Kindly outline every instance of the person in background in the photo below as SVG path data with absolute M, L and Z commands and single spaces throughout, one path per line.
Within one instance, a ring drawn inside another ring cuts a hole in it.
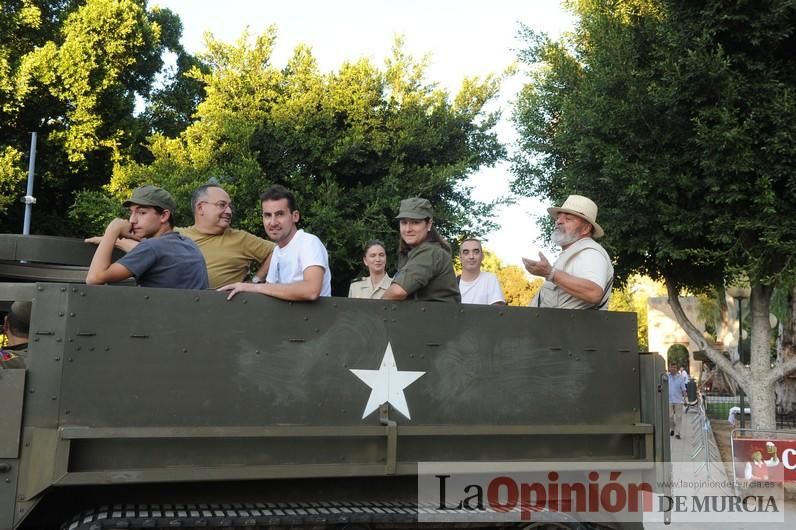
M 744 476 L 745 480 L 760 481 L 766 481 L 769 479 L 768 472 L 769 472 L 767 464 L 764 462 L 762 450 L 758 447 L 753 447 L 750 452 L 749 460 L 746 462 L 744 470 Z
M 91 262 L 86 279 L 86 284 L 103 284 L 120 282 L 134 276 L 138 286 L 193 289 L 208 289 L 208 277 L 205 262 L 201 252 L 194 242 L 173 230 L 176 203 L 170 193 L 161 188 L 149 185 L 134 189 L 131 199 L 122 204 L 130 210 L 130 220 L 115 219 L 107 226 L 103 236 L 85 240 L 98 245 Z M 128 253 L 115 263 L 110 262 L 115 245 Z
M 348 296 L 350 298 L 381 299 L 392 282 L 392 280 L 386 272 L 387 259 L 384 244 L 378 240 L 371 240 L 365 244 L 364 250 L 363 261 L 368 270 L 369 275 L 365 277 L 356 279 L 351 283 Z
M 681 439 L 680 430 L 683 413 L 683 406 L 686 395 L 686 384 L 682 377 L 678 373 L 678 364 L 670 361 L 669 366 L 668 381 L 669 401 L 670 436 L 674 435 L 677 439 Z
M 480 270 L 484 259 L 480 240 L 470 238 L 462 241 L 459 254 L 462 267 L 462 273 L 459 279 L 459 288 L 463 304 L 506 305 L 505 299 L 498 280 L 494 274 Z
M 462 302 L 451 260 L 451 250 L 449 245 L 439 234 L 433 225 L 433 210 L 429 201 L 422 198 L 410 198 L 401 201 L 399 211 L 400 235 L 398 269 L 392 283 L 382 297 L 386 300 L 400 300 L 411 299 L 421 301 Z
M 4 320 L 3 327 L 4 343 L 0 349 L 0 368 L 6 369 L 19 368 L 25 368 L 25 360 L 28 348 L 28 339 L 31 316 L 32 304 L 30 301 L 16 301 L 11 306 Z

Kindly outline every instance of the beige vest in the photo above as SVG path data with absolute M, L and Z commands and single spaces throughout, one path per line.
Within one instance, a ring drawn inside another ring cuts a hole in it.
M 574 309 L 606 309 L 613 281 L 613 269 L 610 258 L 603 247 L 590 238 L 582 238 L 571 245 L 563 251 L 554 264 L 555 268 L 571 274 L 571 263 L 573 258 L 582 251 L 588 249 L 593 249 L 599 252 L 605 259 L 609 270 L 609 280 L 600 302 L 595 306 L 573 296 L 561 289 L 554 282 L 546 281 L 530 305 L 532 307 Z

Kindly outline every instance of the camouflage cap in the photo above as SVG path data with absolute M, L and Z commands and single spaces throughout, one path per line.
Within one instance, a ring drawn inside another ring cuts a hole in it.
M 433 217 L 433 209 L 431 203 L 426 199 L 416 197 L 402 200 L 400 204 L 399 214 L 396 217 L 396 219 L 406 218 L 411 219 L 425 219 Z
M 162 208 L 164 210 L 169 210 L 173 215 L 176 211 L 176 203 L 171 194 L 167 191 L 161 188 L 151 185 L 147 185 L 135 189 L 131 198 L 123 203 L 123 206 L 128 207 L 132 205 L 151 206 Z

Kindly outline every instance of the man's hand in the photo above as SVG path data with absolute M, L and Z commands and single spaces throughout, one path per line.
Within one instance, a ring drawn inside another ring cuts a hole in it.
M 106 228 L 104 235 L 114 235 L 116 240 L 114 244 L 115 247 L 127 253 L 134 248 L 141 239 L 133 234 L 131 229 L 131 225 L 128 220 L 116 218 Z M 104 236 L 96 236 L 84 239 L 84 242 L 95 245 L 99 245 Z
M 124 238 L 139 240 L 132 232 L 131 223 L 125 219 L 117 218 L 110 222 L 105 231 L 105 235 L 111 234 L 117 238 L 115 239 Z
M 552 270 L 552 266 L 542 252 L 539 252 L 539 261 L 523 257 L 522 260 L 527 271 L 536 276 L 540 276 L 544 278 L 548 278 Z
M 128 241 L 132 241 L 131 224 L 126 220 L 117 218 L 110 222 L 102 237 L 97 240 L 98 247 L 95 252 L 88 270 L 85 283 L 94 285 L 98 284 L 115 283 L 131 277 L 133 273 L 123 265 L 116 263 L 112 263 L 112 251 L 121 237 Z M 96 238 L 88 238 L 87 242 L 93 243 Z
M 140 240 L 126 237 L 122 237 L 116 239 L 114 246 L 118 249 L 126 253 L 128 253 L 139 244 Z M 92 244 L 97 245 L 102 241 L 102 236 L 93 236 L 95 237 L 86 238 L 84 242 Z
M 237 293 L 242 292 L 259 292 L 258 284 L 249 283 L 241 282 L 236 282 L 236 283 L 225 285 L 216 290 L 222 292 L 230 291 L 227 300 L 232 299 Z

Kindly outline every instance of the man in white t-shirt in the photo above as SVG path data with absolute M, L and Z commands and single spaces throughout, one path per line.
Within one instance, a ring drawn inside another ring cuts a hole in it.
M 297 228 L 301 213 L 296 208 L 294 195 L 283 186 L 274 185 L 261 195 L 263 224 L 268 236 L 276 245 L 271 257 L 271 261 L 265 283 L 236 283 L 225 286 L 219 290 L 230 291 L 229 299 L 239 292 L 256 292 L 284 300 L 293 301 L 311 301 L 323 296 L 331 296 L 331 278 L 327 250 L 317 237 Z
M 548 208 L 548 213 L 555 221 L 555 229 L 553 233 L 553 241 L 562 247 L 562 252 L 552 266 L 540 251 L 538 260 L 522 258 L 526 268 L 532 274 L 543 277 L 547 280 L 529 305 L 533 307 L 576 309 L 607 309 L 613 278 L 613 267 L 610 258 L 604 248 L 593 240 L 604 235 L 603 230 L 596 221 L 598 208 L 596 204 L 588 198 L 571 194 L 560 208 Z
M 483 256 L 481 242 L 476 239 L 466 239 L 461 243 L 459 255 L 462 266 L 462 273 L 459 279 L 459 288 L 461 295 L 462 303 L 492 305 L 490 304 L 505 305 L 505 299 L 498 280 L 494 274 L 481 270 Z

